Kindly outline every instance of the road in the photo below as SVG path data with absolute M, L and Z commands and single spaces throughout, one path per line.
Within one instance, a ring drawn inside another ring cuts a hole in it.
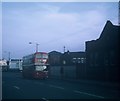
M 120 99 L 119 93 L 120 95 L 120 90 L 119 90 L 112 88 L 111 89 L 106 87 L 95 85 L 90 85 L 86 83 L 79 83 L 58 79 L 56 79 L 50 78 L 46 80 L 42 80 L 26 79 L 23 78 L 21 72 L 3 72 L 2 75 L 2 97 L 3 101 L 5 99 L 41 99 L 45 101 L 50 101 L 53 99 Z

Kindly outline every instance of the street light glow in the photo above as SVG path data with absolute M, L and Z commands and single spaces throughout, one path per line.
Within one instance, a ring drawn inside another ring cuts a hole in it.
M 36 52 L 38 52 L 38 45 L 40 44 L 36 43 L 35 42 L 36 46 Z M 33 42 L 29 42 L 29 44 L 33 44 Z
M 29 44 L 32 44 L 32 42 L 29 42 Z

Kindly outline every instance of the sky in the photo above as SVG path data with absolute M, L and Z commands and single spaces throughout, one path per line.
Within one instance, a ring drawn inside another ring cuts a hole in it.
M 99 38 L 102 31 L 108 19 L 109 20 L 115 25 L 118 25 L 118 3 L 116 2 L 3 2 L 2 5 L 2 57 L 7 59 L 9 56 L 9 51 L 10 53 L 11 58 L 21 58 L 25 55 L 31 54 L 31 53 L 35 52 L 36 48 L 35 46 L 37 42 L 39 45 L 38 50 L 44 52 L 49 52 L 54 51 L 63 52 L 63 47 L 65 46 L 66 47 L 66 51 L 68 50 L 72 52 L 83 51 L 85 51 L 85 43 L 86 41 L 95 40 Z M 33 42 L 30 45 L 29 42 Z

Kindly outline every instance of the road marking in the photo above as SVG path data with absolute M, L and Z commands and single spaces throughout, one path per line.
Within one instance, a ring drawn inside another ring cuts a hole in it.
M 64 89 L 65 88 L 58 86 L 54 85 L 50 85 L 48 86 L 60 89 Z
M 19 90 L 20 88 L 16 86 L 12 86 L 15 88 Z
M 48 101 L 50 100 L 45 99 L 47 98 L 42 98 L 43 100 Z
M 105 98 L 103 96 L 93 95 L 95 94 L 90 94 L 88 93 L 75 90 L 73 91 L 76 93 L 78 93 L 86 95 L 92 96 L 100 98 Z

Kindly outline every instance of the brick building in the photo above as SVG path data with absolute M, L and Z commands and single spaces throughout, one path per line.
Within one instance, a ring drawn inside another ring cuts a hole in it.
M 119 34 L 120 26 L 113 25 L 110 21 L 107 21 L 107 22 L 100 36 L 97 40 L 87 41 L 86 44 L 86 59 L 87 75 L 89 76 L 86 76 L 90 79 L 106 80 L 109 81 L 119 81 L 120 65 L 120 61 L 119 63 L 120 58 L 119 51 Z

